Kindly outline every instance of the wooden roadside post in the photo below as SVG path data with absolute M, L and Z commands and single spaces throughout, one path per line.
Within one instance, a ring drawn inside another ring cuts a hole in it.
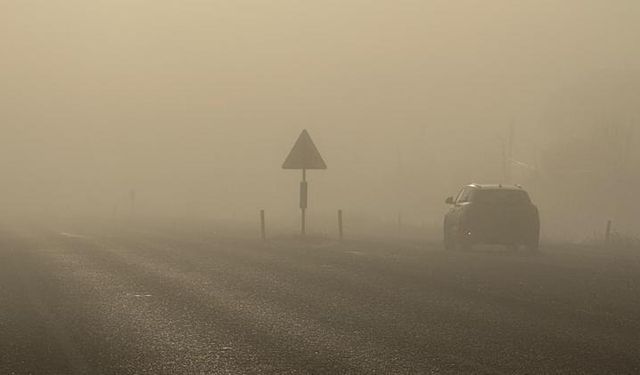
M 342 209 L 339 209 L 338 212 L 338 222 L 339 236 L 340 240 L 342 240 L 344 236 L 343 225 L 343 213 Z
M 136 205 L 136 192 L 133 188 L 129 193 L 130 207 L 130 215 L 133 216 L 135 215 Z
M 263 241 L 266 240 L 266 230 L 265 215 L 265 211 L 263 208 L 260 212 L 261 226 L 261 237 Z
M 612 225 L 612 220 L 608 220 L 607 222 L 605 234 L 605 242 L 608 246 L 610 242 L 611 231 Z

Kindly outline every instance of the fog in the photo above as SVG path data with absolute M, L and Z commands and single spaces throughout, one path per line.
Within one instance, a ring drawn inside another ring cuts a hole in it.
M 342 208 L 351 222 L 396 223 L 399 218 L 408 226 L 437 230 L 447 206 L 442 201 L 468 182 L 519 182 L 529 190 L 543 217 L 543 233 L 550 237 L 586 239 L 612 218 L 618 231 L 640 233 L 634 194 L 640 181 L 637 128 L 640 93 L 638 2 L 629 0 L 495 1 L 161 1 L 3 0 L 0 4 L 0 172 L 0 205 L 4 216 L 51 217 L 120 217 L 128 211 L 131 191 L 136 191 L 136 216 L 209 218 L 251 222 L 262 208 L 282 228 L 297 225 L 299 172 L 280 169 L 283 161 L 301 131 L 307 128 L 328 165 L 327 171 L 309 171 L 311 230 L 328 231 L 335 211 Z M 505 154 L 513 159 L 504 166 Z

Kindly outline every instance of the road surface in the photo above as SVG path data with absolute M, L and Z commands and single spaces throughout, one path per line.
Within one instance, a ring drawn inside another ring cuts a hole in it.
M 438 243 L 394 240 L 344 241 L 285 238 L 262 242 L 221 236 L 209 233 L 160 230 L 91 230 L 77 232 L 33 228 L 21 230 L 0 229 L 0 374 L 445 374 L 640 373 L 640 254 L 574 246 L 544 246 L 539 254 L 513 253 L 486 248 L 470 253 L 444 252 Z

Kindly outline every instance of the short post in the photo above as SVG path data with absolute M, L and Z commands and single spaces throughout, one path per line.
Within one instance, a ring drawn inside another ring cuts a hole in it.
M 265 215 L 265 211 L 264 209 L 260 211 L 261 225 L 261 236 L 262 240 L 266 240 L 266 232 Z
M 338 222 L 339 236 L 340 240 L 342 240 L 344 236 L 343 225 L 343 212 L 341 208 L 339 211 L 338 209 Z
M 611 233 L 612 222 L 613 221 L 609 220 L 607 222 L 605 234 L 605 243 L 609 245 Z
M 132 189 L 130 192 L 129 196 L 130 200 L 130 210 L 132 217 L 135 213 L 136 193 L 136 191 Z

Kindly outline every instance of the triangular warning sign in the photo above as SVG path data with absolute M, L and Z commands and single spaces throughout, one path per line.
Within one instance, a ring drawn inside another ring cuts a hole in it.
M 299 137 L 296 143 L 286 159 L 282 167 L 284 169 L 326 169 L 327 167 L 323 159 L 306 130 L 304 130 Z

